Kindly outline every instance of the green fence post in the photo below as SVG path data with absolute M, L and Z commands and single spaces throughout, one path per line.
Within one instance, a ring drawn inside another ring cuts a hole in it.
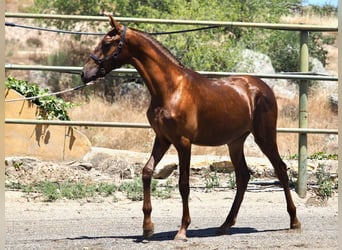
M 297 192 L 299 197 L 303 198 L 306 196 L 307 186 L 307 133 L 299 133 L 298 159 L 298 171 Z M 307 109 L 308 103 L 308 80 L 302 80 L 299 85 L 299 128 L 308 128 L 308 113 Z M 300 72 L 309 72 L 309 56 L 308 41 L 309 31 L 300 31 Z

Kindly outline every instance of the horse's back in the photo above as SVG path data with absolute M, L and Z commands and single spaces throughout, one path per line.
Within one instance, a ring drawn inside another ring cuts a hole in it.
M 243 87 L 251 99 L 251 101 L 254 107 L 254 109 L 261 108 L 277 113 L 277 104 L 275 95 L 273 91 L 269 85 L 266 82 L 259 78 L 254 76 L 245 75 L 241 75 L 239 76 L 233 76 L 226 78 L 230 80 L 233 84 L 240 83 L 240 85 L 244 85 Z
M 247 85 L 250 88 L 257 88 L 263 95 L 267 95 L 270 98 L 276 99 L 275 98 L 273 91 L 267 83 L 261 79 L 257 77 L 248 75 L 239 75 L 235 76 L 231 76 L 226 79 L 233 83 L 240 82 Z

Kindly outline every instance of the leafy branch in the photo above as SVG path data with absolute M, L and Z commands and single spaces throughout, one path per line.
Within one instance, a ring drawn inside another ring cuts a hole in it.
M 32 100 L 32 102 L 39 106 L 40 108 L 37 118 L 40 119 L 52 120 L 54 118 L 61 120 L 71 120 L 67 113 L 67 109 L 76 106 L 70 102 L 66 102 L 62 99 L 54 96 L 48 95 L 50 90 L 41 88 L 36 84 L 32 83 L 28 83 L 28 81 L 23 80 L 19 80 L 13 77 L 8 77 L 4 85 L 9 89 L 13 89 L 21 94 L 26 97 L 36 97 L 43 96 Z

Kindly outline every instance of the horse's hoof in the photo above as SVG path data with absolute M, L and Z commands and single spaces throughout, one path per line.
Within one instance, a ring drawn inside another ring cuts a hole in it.
M 146 239 L 151 239 L 153 237 L 154 231 L 154 226 L 152 223 L 152 227 L 149 229 L 144 229 L 143 232 L 143 238 Z
M 301 228 L 301 223 L 299 222 L 295 223 L 290 225 L 290 229 L 296 230 L 300 230 Z
M 186 236 L 187 235 L 179 234 L 177 232 L 177 234 L 174 239 L 175 240 L 179 241 L 183 241 L 186 242 L 188 240 Z
M 153 237 L 154 231 L 155 230 L 144 230 L 143 233 L 143 238 L 146 239 L 151 239 Z

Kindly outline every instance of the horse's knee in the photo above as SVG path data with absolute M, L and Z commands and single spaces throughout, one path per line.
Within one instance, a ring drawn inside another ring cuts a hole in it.
M 148 165 L 146 165 L 142 170 L 142 178 L 143 182 L 148 181 L 150 181 L 152 177 L 153 173 L 153 168 L 152 168 Z

